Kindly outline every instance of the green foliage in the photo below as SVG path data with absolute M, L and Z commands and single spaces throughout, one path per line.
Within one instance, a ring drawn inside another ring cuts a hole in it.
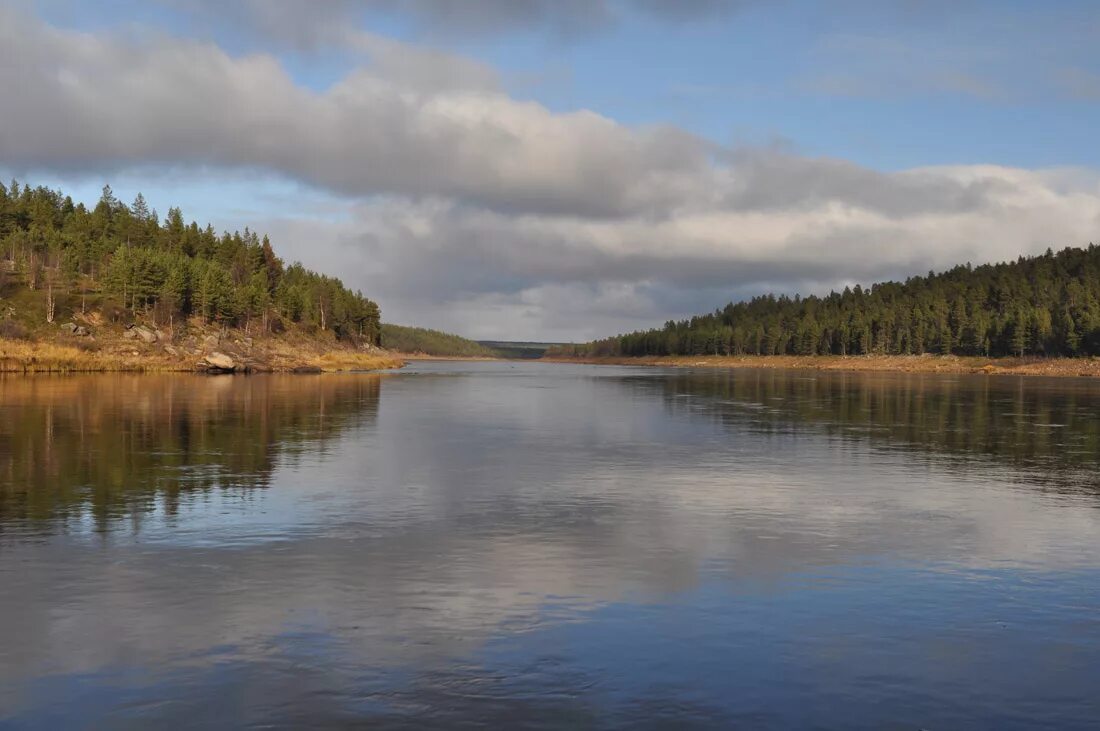
M 285 267 L 266 237 L 247 230 L 217 236 L 209 225 L 202 229 L 195 223 L 186 224 L 179 208 L 172 207 L 162 223 L 140 193 L 130 207 L 120 202 L 108 185 L 92 211 L 45 187 L 33 188 L 13 181 L 10 186 L 0 185 L 0 270 L 12 269 L 30 289 L 40 289 L 43 282 L 72 291 L 109 295 L 133 314 L 141 314 L 165 321 L 196 315 L 211 322 L 268 329 L 273 322 L 294 321 L 310 329 L 329 330 L 339 339 L 378 343 L 381 334 L 379 307 L 360 293 L 350 291 L 337 279 L 306 270 L 300 263 Z
M 493 357 L 498 354 L 493 350 L 476 342 L 455 335 L 428 329 L 385 324 L 381 328 L 381 344 L 386 348 L 406 353 L 421 353 L 434 356 Z
M 866 290 L 858 286 L 821 297 L 762 296 L 684 321 L 666 323 L 663 328 L 632 333 L 590 343 L 553 349 L 554 353 L 590 356 L 791 354 L 796 355 L 911 354 L 934 353 L 989 356 L 1026 355 L 1100 355 L 1100 247 L 1090 244 L 1088 248 L 1069 248 L 1011 262 L 976 267 L 960 266 L 943 273 L 877 284 Z
M 544 356 L 552 348 L 559 347 L 561 343 L 506 341 L 479 341 L 481 345 L 490 349 L 499 357 L 513 359 L 538 359 Z

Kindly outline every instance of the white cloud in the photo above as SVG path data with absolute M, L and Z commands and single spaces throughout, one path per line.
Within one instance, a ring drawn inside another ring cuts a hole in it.
M 587 110 L 557 115 L 537 103 L 516 101 L 499 92 L 465 88 L 438 90 L 393 80 L 392 69 L 401 68 L 418 79 L 439 78 L 452 63 L 442 55 L 435 64 L 420 51 L 410 53 L 411 64 L 394 57 L 406 51 L 392 43 L 384 49 L 381 75 L 373 65 L 354 72 L 323 93 L 296 84 L 272 55 L 232 56 L 210 44 L 161 38 L 142 43 L 56 30 L 8 12 L 0 26 L 0 94 L 20 101 L 6 109 L 0 132 L 0 154 L 9 165 L 76 171 L 148 164 L 215 165 L 266 169 L 349 195 L 395 194 L 412 196 L 441 195 L 507 210 L 580 211 L 597 216 L 674 204 L 688 186 L 704 182 L 709 165 L 705 142 L 672 128 L 633 130 Z
M 1030 171 L 991 165 L 917 169 L 903 174 L 950 189 L 984 191 L 975 205 L 959 206 L 947 197 L 940 207 L 923 206 L 901 214 L 865 203 L 826 197 L 789 206 L 743 209 L 706 205 L 656 218 L 643 214 L 606 219 L 556 215 L 512 215 L 440 200 L 383 199 L 353 206 L 346 221 L 328 226 L 312 221 L 265 221 L 257 225 L 274 230 L 285 247 L 314 266 L 344 273 L 349 281 L 378 297 L 388 317 L 399 322 L 436 324 L 476 337 L 585 339 L 662 323 L 665 319 L 708 311 L 730 300 L 775 290 L 822 293 L 848 284 L 919 274 L 968 261 L 976 263 L 1014 259 L 1020 254 L 1089 243 L 1100 231 L 1100 177 L 1081 170 Z M 293 242 L 309 242 L 299 250 Z
M 809 158 L 775 148 L 727 150 L 672 127 L 635 129 L 585 109 L 565 114 L 509 97 L 497 88 L 492 70 L 434 51 L 360 33 L 347 37 L 372 60 L 323 92 L 296 83 L 273 55 L 234 56 L 209 43 L 166 38 L 139 40 L 58 30 L 10 11 L 0 11 L 0 96 L 20 101 L 0 111 L 0 157 L 7 165 L 61 174 L 174 168 L 233 173 L 256 170 L 325 190 L 346 214 L 326 223 L 291 209 L 282 220 L 250 222 L 275 234 L 278 249 L 343 278 L 379 300 L 388 319 L 447 328 L 482 337 L 590 338 L 711 309 L 729 299 L 768 291 L 820 291 L 849 282 L 904 276 L 967 261 L 982 262 L 1090 241 L 1100 228 L 1100 183 L 1092 171 L 1033 171 L 992 166 L 934 167 L 887 173 L 832 158 Z

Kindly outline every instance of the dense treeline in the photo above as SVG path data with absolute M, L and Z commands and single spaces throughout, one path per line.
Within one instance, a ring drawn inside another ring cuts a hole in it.
M 160 324 L 172 324 L 178 319 L 197 315 L 207 322 L 243 327 L 251 331 L 279 332 L 290 322 L 333 332 L 340 339 L 377 343 L 381 334 L 379 307 L 359 293 L 348 290 L 338 279 L 311 272 L 298 263 L 287 266 L 275 254 L 267 237 L 248 230 L 217 235 L 211 226 L 200 228 L 196 222 L 186 223 L 179 208 L 171 207 L 162 222 L 140 193 L 129 207 L 119 201 L 107 185 L 98 203 L 91 210 L 56 191 L 44 187 L 32 188 L 13 181 L 8 187 L 0 183 L 0 292 L 5 278 L 18 277 L 31 289 L 46 294 L 46 320 L 53 322 L 58 301 L 77 303 L 69 306 L 79 311 L 92 296 L 108 317 L 123 313 L 141 314 Z
M 792 355 L 917 354 L 930 353 L 985 356 L 1058 355 L 1100 355 L 1100 247 L 1090 244 L 1087 249 L 1073 248 L 995 265 L 959 266 L 947 272 L 874 285 L 867 289 L 857 286 L 822 297 L 762 296 L 681 322 L 668 321 L 663 328 L 632 333 L 590 343 L 556 349 L 557 354 L 593 356 L 690 355 L 715 354 Z
M 381 343 L 384 348 L 405 353 L 420 353 L 433 356 L 492 357 L 496 355 L 495 351 L 475 341 L 451 334 L 429 329 L 383 324 L 381 331 Z

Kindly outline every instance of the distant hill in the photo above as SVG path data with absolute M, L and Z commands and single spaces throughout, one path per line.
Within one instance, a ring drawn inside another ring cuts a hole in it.
M 579 356 L 758 355 L 948 354 L 982 356 L 1065 356 L 1100 355 L 1100 247 L 1089 245 L 997 264 L 977 266 L 961 265 L 943 273 L 912 277 L 903 282 L 882 282 L 865 289 L 858 286 L 824 296 L 795 297 L 767 295 L 728 305 L 712 313 L 667 323 L 661 328 L 625 334 L 585 344 L 553 348 L 554 355 Z
M 497 353 L 499 357 L 519 359 L 539 359 L 550 349 L 562 345 L 554 343 L 495 341 L 478 341 L 480 345 L 484 346 Z
M 452 334 L 430 329 L 387 324 L 381 326 L 381 344 L 384 348 L 405 353 L 420 353 L 426 355 L 445 357 L 500 357 L 496 351 L 477 342 Z
M 396 325 L 386 323 L 382 325 L 381 345 L 388 349 L 405 353 L 421 353 L 427 355 L 442 357 L 483 357 L 513 359 L 537 359 L 543 356 L 549 348 L 558 346 L 560 344 L 533 342 L 494 341 L 475 341 L 452 334 L 430 329 Z

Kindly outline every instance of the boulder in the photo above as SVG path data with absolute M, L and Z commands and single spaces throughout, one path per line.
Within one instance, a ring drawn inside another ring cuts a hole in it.
M 180 353 L 178 349 L 171 345 L 165 345 L 164 348 L 164 352 L 174 357 L 179 357 Z
M 134 329 L 128 329 L 123 332 L 123 338 L 128 340 L 132 340 L 138 337 L 138 336 Z
M 137 337 L 149 344 L 156 342 L 158 338 L 157 333 L 143 326 L 137 326 L 131 331 L 136 333 Z
M 232 357 L 226 354 L 219 352 L 212 352 L 207 355 L 200 361 L 199 366 L 204 369 L 217 372 L 233 372 L 236 368 L 236 364 Z
M 60 329 L 64 332 L 71 334 L 75 334 L 78 329 L 78 327 L 75 323 L 71 322 L 67 322 L 60 325 Z
M 212 350 L 215 348 L 217 348 L 220 342 L 220 338 L 216 335 L 207 335 L 202 342 L 203 348 L 207 350 Z
M 75 336 L 82 337 L 89 337 L 91 334 L 89 329 L 83 326 L 76 326 L 74 330 L 72 331 Z

